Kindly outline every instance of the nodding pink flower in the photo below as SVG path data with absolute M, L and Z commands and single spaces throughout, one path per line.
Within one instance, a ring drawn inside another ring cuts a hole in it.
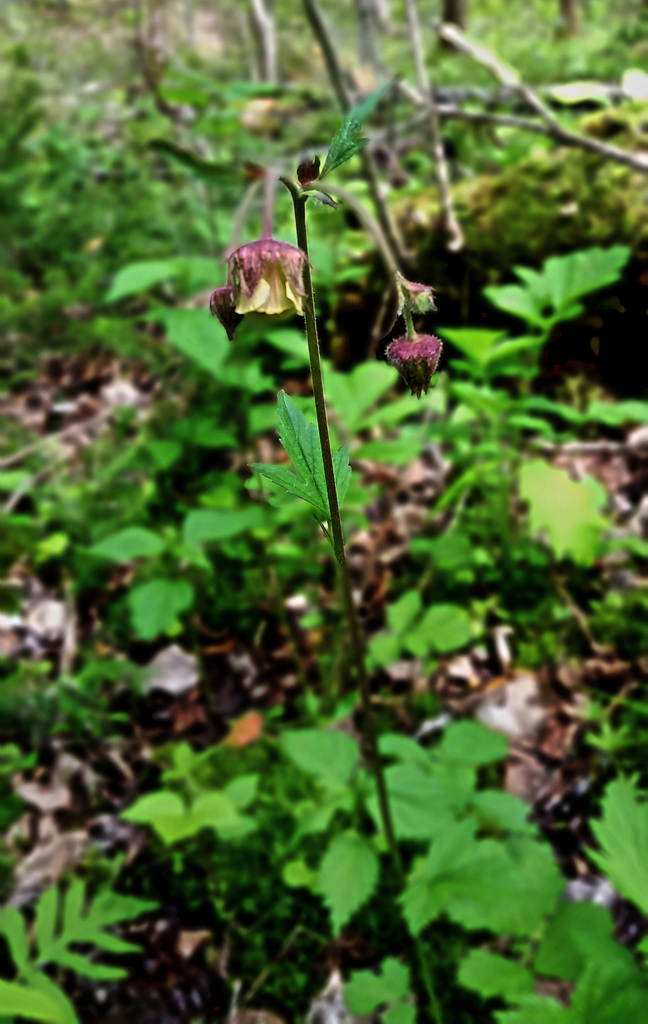
M 303 316 L 302 302 L 304 294 L 303 273 L 306 257 L 302 250 L 290 244 L 268 237 L 242 245 L 231 254 L 228 261 L 228 279 L 234 291 L 236 313 L 261 312 L 272 315 L 291 310 Z
M 420 398 L 422 392 L 427 393 L 432 377 L 436 371 L 443 347 L 442 342 L 437 337 L 429 335 L 417 335 L 411 341 L 406 335 L 391 342 L 387 348 L 385 354 L 386 361 L 397 369 L 403 379 L 410 389 L 412 394 Z
M 233 339 L 234 332 L 238 324 L 243 318 L 240 314 L 236 312 L 235 291 L 231 285 L 225 285 L 214 290 L 210 296 L 210 312 L 218 318 L 225 330 L 230 341 Z

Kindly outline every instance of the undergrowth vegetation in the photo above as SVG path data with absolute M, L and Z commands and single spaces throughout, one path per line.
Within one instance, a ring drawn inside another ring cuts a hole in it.
M 648 25 L 642 4 L 584 3 L 575 39 L 553 5 L 539 0 L 514 15 L 495 0 L 476 0 L 465 29 L 435 27 L 433 4 L 252 3 L 180 4 L 9 3 L 0 16 L 0 504 L 0 1020 L 254 1024 L 250 1010 L 315 1024 L 369 1016 L 389 1024 L 629 1024 L 648 1019 L 648 779 L 644 754 L 648 728 L 648 379 L 645 344 L 648 237 L 645 217 Z

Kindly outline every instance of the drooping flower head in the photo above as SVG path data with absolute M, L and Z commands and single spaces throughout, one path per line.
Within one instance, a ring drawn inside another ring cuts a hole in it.
M 230 285 L 225 285 L 214 290 L 210 296 L 210 312 L 217 317 L 226 331 L 228 337 L 231 342 L 238 323 L 243 319 L 242 315 L 236 312 L 236 297 L 234 288 Z
M 406 335 L 391 342 L 387 348 L 385 354 L 386 361 L 397 369 L 403 379 L 410 389 L 412 394 L 420 398 L 422 392 L 427 393 L 432 378 L 436 370 L 442 351 L 443 345 L 439 338 L 431 335 L 416 335 L 411 341 Z
M 251 312 L 261 312 L 272 315 L 291 310 L 303 316 L 302 301 L 304 295 L 303 274 L 306 257 L 299 247 L 268 237 L 264 237 L 255 241 L 242 245 L 231 254 L 228 261 L 228 281 L 234 292 L 235 312 L 242 315 Z

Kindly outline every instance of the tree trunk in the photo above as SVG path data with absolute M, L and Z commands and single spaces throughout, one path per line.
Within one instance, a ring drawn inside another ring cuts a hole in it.
M 461 29 L 465 29 L 467 0 L 443 0 L 442 21 L 456 25 Z
M 568 37 L 578 35 L 578 0 L 559 0 L 560 6 L 560 24 L 559 35 L 563 37 Z

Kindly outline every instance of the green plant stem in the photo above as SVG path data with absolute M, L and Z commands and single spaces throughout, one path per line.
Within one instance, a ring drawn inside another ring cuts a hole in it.
M 323 461 L 330 515 L 330 532 L 335 555 L 340 572 L 344 602 L 350 630 L 353 656 L 360 691 L 364 722 L 365 741 L 375 780 L 382 825 L 397 877 L 401 884 L 405 884 L 405 876 L 395 835 L 384 773 L 379 752 L 375 717 L 365 662 L 363 637 L 354 600 L 351 579 L 347 560 L 334 471 L 323 384 L 311 269 L 308 260 L 304 266 L 304 317 L 308 344 L 312 383 Z M 303 193 L 290 179 L 282 177 L 281 180 L 290 193 L 293 200 L 298 247 L 309 257 L 306 219 L 307 193 Z M 443 1023 L 441 1007 L 435 991 L 423 942 L 417 936 L 415 946 L 422 979 L 429 999 L 431 1015 L 436 1024 Z
M 416 336 L 413 321 L 411 307 L 407 299 L 404 304 L 404 310 L 403 310 L 407 331 L 407 337 L 409 341 L 414 341 Z

